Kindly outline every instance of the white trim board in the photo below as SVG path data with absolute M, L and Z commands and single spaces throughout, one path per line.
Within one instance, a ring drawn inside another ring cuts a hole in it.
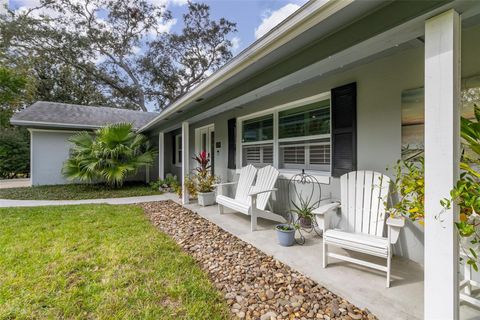
M 97 129 L 102 127 L 103 126 L 94 125 L 80 124 L 68 123 L 46 122 L 33 121 L 21 120 L 13 120 L 10 122 L 14 125 L 22 125 L 20 126 L 31 125 L 45 126 L 49 127 L 50 126 L 62 128 L 70 128 L 70 129 L 74 128 L 83 129 L 81 128 L 88 129 Z
M 26 129 L 30 132 L 44 132 L 61 133 L 70 133 L 74 134 L 83 131 L 81 130 L 69 130 L 51 129 L 40 129 L 32 128 L 28 128 Z

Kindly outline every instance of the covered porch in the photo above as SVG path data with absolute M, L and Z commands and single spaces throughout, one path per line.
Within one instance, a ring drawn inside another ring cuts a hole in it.
M 264 219 L 259 219 L 259 230 L 253 233 L 250 230 L 250 218 L 242 214 L 228 211 L 223 215 L 219 215 L 217 206 L 202 207 L 194 201 L 184 206 L 217 225 L 223 229 L 303 274 L 360 308 L 366 308 L 380 319 L 424 319 L 424 303 L 423 292 L 424 288 L 423 267 L 413 261 L 399 257 L 394 258 L 392 273 L 393 280 L 391 288 L 385 288 L 384 274 L 370 269 L 340 261 L 332 262 L 327 269 L 322 269 L 322 237 L 307 233 L 306 242 L 303 246 L 282 247 L 277 244 L 274 228 L 275 223 Z M 460 304 L 460 319 L 478 319 L 479 310 L 466 304 Z M 181 204 L 181 199 L 172 194 L 166 194 L 161 197 L 166 200 L 171 200 Z M 374 258 L 371 262 L 376 262 Z
M 158 177 L 163 178 L 167 173 L 175 174 L 182 183 L 195 165 L 191 158 L 198 150 L 210 152 L 214 160 L 213 172 L 224 181 L 235 181 L 239 168 L 252 163 L 260 167 L 269 163 L 280 170 L 278 184 L 279 193 L 273 202 L 273 211 L 283 216 L 288 210 L 288 198 L 283 197 L 287 180 L 303 166 L 322 183 L 322 199 L 340 200 L 340 183 L 335 170 L 334 149 L 340 147 L 334 143 L 334 126 L 328 133 L 318 132 L 310 138 L 282 138 L 280 132 L 282 112 L 329 100 L 334 89 L 350 83 L 357 83 L 355 117 L 345 114 L 353 124 L 350 129 L 355 132 L 353 145 L 348 145 L 350 170 L 373 170 L 392 176 L 390 169 L 401 158 L 405 135 L 404 131 L 408 124 L 404 121 L 405 103 L 413 92 L 414 102 L 422 105 L 425 110 L 420 129 L 424 143 L 426 163 L 426 212 L 441 212 L 440 200 L 446 197 L 458 177 L 459 145 L 459 126 L 461 89 L 475 89 L 480 71 L 480 4 L 468 1 L 440 1 L 417 3 L 396 2 L 383 6 L 343 28 L 333 24 L 353 18 L 347 8 L 339 9 L 335 23 L 327 19 L 317 24 L 325 28 L 306 31 L 288 46 L 276 49 L 279 56 L 264 56 L 236 78 L 226 78 L 216 86 L 200 88 L 198 94 L 186 98 L 147 128 L 159 147 Z M 440 224 L 435 214 L 426 217 L 425 227 L 408 221 L 394 250 L 391 288 L 385 289 L 383 273 L 343 262 L 333 261 L 326 269 L 322 269 L 322 239 L 318 237 L 309 238 L 304 246 L 284 248 L 277 245 L 272 223 L 259 219 L 260 231 L 250 232 L 250 217 L 236 213 L 220 215 L 216 207 L 201 207 L 190 201 L 186 184 L 183 188 L 182 204 L 223 228 L 294 268 L 361 307 L 366 307 L 380 318 L 389 319 L 475 319 L 480 311 L 459 303 L 458 280 L 461 274 L 458 262 L 457 232 L 454 226 L 457 216 L 456 210 L 447 211 Z M 272 125 L 272 136 L 256 140 L 244 134 L 252 122 L 261 131 Z M 281 148 L 290 147 L 295 142 L 305 156 L 288 162 Z M 305 161 L 313 149 L 319 145 L 328 162 Z M 398 22 L 377 27 L 387 16 Z M 294 54 L 293 45 L 303 46 L 303 50 Z M 306 46 L 311 40 L 315 39 L 314 45 Z

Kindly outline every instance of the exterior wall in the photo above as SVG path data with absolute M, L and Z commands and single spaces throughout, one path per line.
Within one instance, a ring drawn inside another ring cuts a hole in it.
M 159 140 L 158 134 L 153 134 L 148 137 L 152 148 L 154 148 L 157 150 L 154 162 L 150 168 L 149 169 L 149 175 L 150 181 L 154 181 L 158 180 L 159 176 L 159 156 L 158 152 Z
M 65 184 L 70 182 L 62 176 L 61 171 L 64 161 L 68 160 L 70 145 L 68 141 L 73 132 L 51 131 L 35 131 L 31 131 L 31 180 L 33 186 L 40 185 L 46 185 Z

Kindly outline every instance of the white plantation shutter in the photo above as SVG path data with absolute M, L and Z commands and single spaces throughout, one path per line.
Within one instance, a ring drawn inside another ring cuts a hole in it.
M 266 146 L 262 147 L 262 163 L 265 164 L 273 164 L 273 145 L 268 145 L 270 146 Z
M 303 146 L 287 146 L 283 147 L 283 163 L 290 164 L 304 164 L 305 162 L 305 147 Z
M 327 145 L 314 145 L 310 146 L 310 157 L 309 161 L 311 165 L 329 165 L 330 163 L 330 145 L 325 144 Z
M 243 160 L 243 166 L 250 164 L 261 166 L 267 165 L 273 163 L 273 144 L 266 144 L 264 145 L 244 145 L 242 150 Z
M 255 146 L 249 146 L 251 147 L 246 147 L 244 148 L 244 152 L 246 159 L 246 163 L 244 163 L 244 165 L 249 164 L 253 164 L 260 163 L 261 159 L 261 147 Z

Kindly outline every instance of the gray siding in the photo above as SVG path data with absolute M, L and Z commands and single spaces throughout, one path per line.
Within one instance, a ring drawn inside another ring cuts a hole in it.
M 31 175 L 32 185 L 52 185 L 70 183 L 62 176 L 61 171 L 64 162 L 68 159 L 70 147 L 68 140 L 72 133 L 59 131 L 31 131 Z

